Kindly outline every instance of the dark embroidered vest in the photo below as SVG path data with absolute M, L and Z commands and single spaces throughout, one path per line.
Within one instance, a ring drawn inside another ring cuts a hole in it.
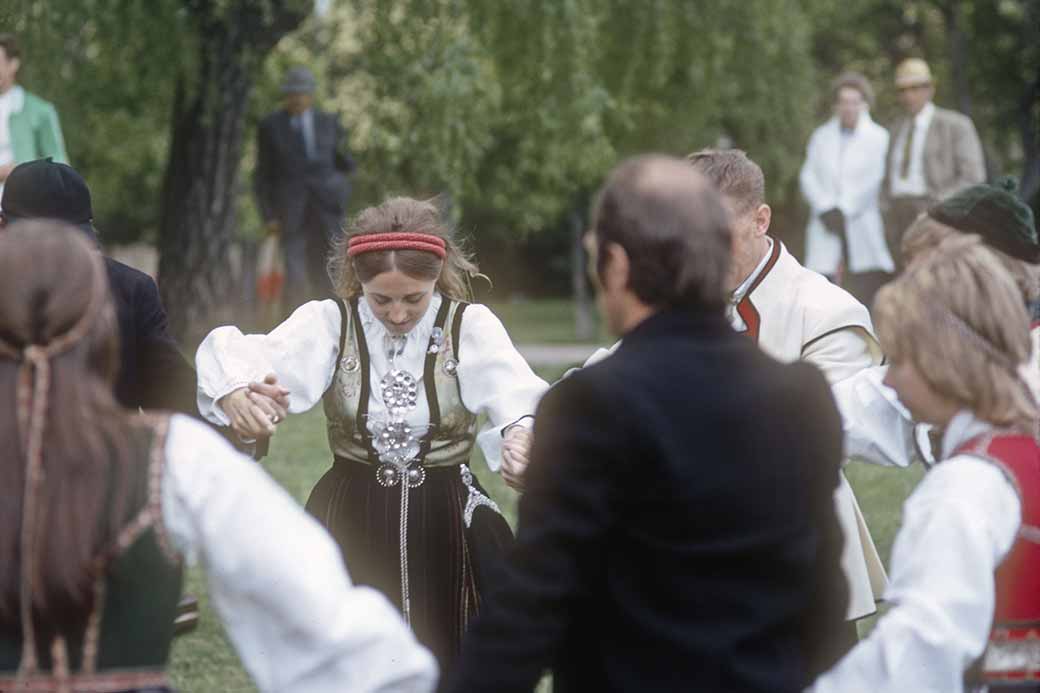
M 467 463 L 474 444 L 477 428 L 477 417 L 464 406 L 457 377 L 458 355 L 462 316 L 467 304 L 443 298 L 435 322 L 435 332 L 444 336 L 439 344 L 433 338 L 429 344 L 422 378 L 430 413 L 430 427 L 423 441 L 420 456 L 422 465 L 429 467 L 453 466 Z M 337 458 L 368 464 L 379 464 L 367 424 L 368 408 L 372 385 L 370 361 L 365 337 L 358 310 L 357 298 L 348 304 L 339 303 L 342 318 L 339 357 L 332 383 L 323 398 L 330 449 Z
M 57 691 L 102 693 L 168 686 L 164 671 L 169 657 L 182 581 L 182 565 L 165 538 L 161 514 L 161 482 L 163 473 L 165 436 L 169 418 L 148 417 L 149 425 L 136 427 L 132 450 L 140 451 L 136 458 L 148 462 L 131 466 L 129 516 L 111 549 L 99 560 L 105 567 L 95 584 L 92 612 L 64 623 L 35 623 L 37 665 L 35 672 L 18 672 L 24 648 L 20 623 L 16 621 L 0 629 L 0 691 Z

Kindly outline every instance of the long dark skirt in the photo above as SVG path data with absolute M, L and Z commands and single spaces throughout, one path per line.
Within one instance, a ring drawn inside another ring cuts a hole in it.
M 475 509 L 469 529 L 465 525 L 463 515 L 468 493 L 457 466 L 428 469 L 424 484 L 409 490 L 408 543 L 410 621 L 417 638 L 433 652 L 443 672 L 447 671 L 457 654 L 463 634 L 479 606 L 483 585 L 490 579 L 504 551 L 514 539 L 505 518 L 484 505 Z M 307 501 L 307 510 L 326 526 L 340 546 L 353 583 L 376 587 L 401 610 L 400 525 L 401 485 L 385 488 L 376 481 L 375 466 L 339 460 L 318 482 Z

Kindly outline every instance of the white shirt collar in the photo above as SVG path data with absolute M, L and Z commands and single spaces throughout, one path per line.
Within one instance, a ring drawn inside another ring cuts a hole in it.
M 934 104 L 930 101 L 913 117 L 915 127 L 926 128 L 930 123 L 933 117 L 935 110 Z
M 947 459 L 961 445 L 975 437 L 993 429 L 994 425 L 977 419 L 970 410 L 964 409 L 955 414 L 947 425 L 942 438 L 942 459 Z
M 425 314 L 406 336 L 407 342 L 419 341 L 425 348 L 425 342 L 428 342 L 433 332 L 436 316 L 442 301 L 441 295 L 435 291 Z M 359 314 L 366 336 L 373 338 L 381 338 L 388 333 L 383 324 L 374 314 L 364 296 L 358 297 Z
M 731 303 L 736 304 L 740 302 L 747 293 L 750 287 L 762 272 L 769 260 L 772 253 L 774 240 L 767 235 L 768 247 L 760 261 L 752 273 L 735 289 L 731 295 Z
M 12 88 L 0 95 L 0 110 L 9 114 L 20 112 L 24 105 L 24 90 L 21 86 L 16 84 Z

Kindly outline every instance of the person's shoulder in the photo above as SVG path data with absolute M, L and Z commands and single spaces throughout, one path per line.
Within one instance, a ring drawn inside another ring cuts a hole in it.
M 810 137 L 810 141 L 813 141 L 825 136 L 829 133 L 837 132 L 837 119 L 833 117 L 823 122 L 814 129 Z
M 880 140 L 887 140 L 889 137 L 889 131 L 883 126 L 869 117 L 863 124 L 863 130 L 868 136 Z
M 843 308 L 865 308 L 859 301 L 846 290 L 829 280 L 821 274 L 802 265 L 792 256 L 788 255 L 789 272 L 793 282 L 797 301 L 808 310 L 831 309 L 838 307 Z
M 55 110 L 53 103 L 23 88 L 23 109 L 38 111 L 51 111 Z
M 858 326 L 873 332 L 868 310 L 862 303 L 846 290 L 830 281 L 822 275 L 801 265 L 793 256 L 787 256 L 787 262 L 789 275 L 793 281 L 788 289 L 792 298 L 805 316 L 805 324 L 810 327 L 817 324 L 826 324 L 835 320 L 846 323 L 850 326 Z
M 146 273 L 105 255 L 105 265 L 113 292 L 124 290 L 151 289 L 157 286 L 153 278 Z
M 456 311 L 462 311 L 461 326 L 461 332 L 467 336 L 475 332 L 479 334 L 491 331 L 496 332 L 507 332 L 504 322 L 485 304 L 454 300 L 457 305 Z
M 969 116 L 958 111 L 937 106 L 934 106 L 933 122 L 946 123 L 956 128 L 961 129 L 969 127 L 974 127 L 973 122 Z
M 339 123 L 340 119 L 340 115 L 337 112 L 323 109 L 322 108 L 314 107 L 312 111 L 316 119 Z
M 284 112 L 282 109 L 278 109 L 273 111 L 262 117 L 258 124 L 258 128 L 265 130 L 271 128 L 276 121 L 281 118 Z
M 631 396 L 638 396 L 641 390 L 637 383 L 642 379 L 650 376 L 652 369 L 647 367 L 647 356 L 646 349 L 623 344 L 609 355 L 571 373 L 552 388 L 562 387 L 570 391 L 569 396 L 576 397 L 586 397 L 596 401 L 622 401 Z

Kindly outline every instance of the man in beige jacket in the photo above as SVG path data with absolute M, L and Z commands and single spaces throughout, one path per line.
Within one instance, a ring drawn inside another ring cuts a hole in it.
M 930 68 L 926 62 L 916 57 L 901 62 L 896 71 L 895 84 L 906 115 L 892 125 L 882 192 L 886 209 L 886 238 L 898 269 L 902 268 L 900 249 L 902 235 L 917 216 L 933 204 L 971 185 L 985 182 L 986 174 L 982 147 L 972 120 L 961 113 L 935 106 L 932 102 L 935 90 Z

